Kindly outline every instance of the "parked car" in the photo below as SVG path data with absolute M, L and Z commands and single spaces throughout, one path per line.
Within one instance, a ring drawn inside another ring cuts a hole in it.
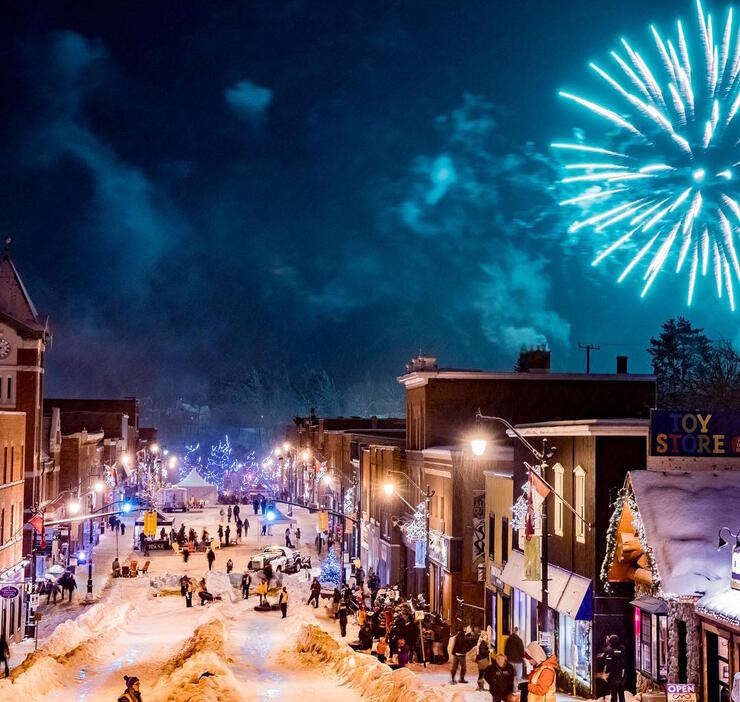
M 295 572 L 300 569 L 300 554 L 287 547 L 274 545 L 263 548 L 262 552 L 254 555 L 249 559 L 248 568 L 251 570 L 262 570 L 268 562 L 272 565 L 273 571 L 278 572 Z

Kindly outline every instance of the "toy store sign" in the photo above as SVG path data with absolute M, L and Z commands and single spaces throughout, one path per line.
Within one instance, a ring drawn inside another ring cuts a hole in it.
M 740 413 L 699 411 L 686 412 L 667 410 L 653 410 L 651 414 L 650 435 L 650 455 L 655 456 L 674 456 L 719 458 L 740 456 Z

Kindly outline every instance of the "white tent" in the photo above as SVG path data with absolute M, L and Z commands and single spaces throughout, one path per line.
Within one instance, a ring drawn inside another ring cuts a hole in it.
M 216 486 L 209 483 L 200 476 L 194 467 L 189 474 L 174 487 L 185 488 L 187 491 L 187 498 L 189 502 L 191 497 L 197 500 L 203 500 L 207 503 L 213 504 L 217 503 L 218 497 L 218 491 Z

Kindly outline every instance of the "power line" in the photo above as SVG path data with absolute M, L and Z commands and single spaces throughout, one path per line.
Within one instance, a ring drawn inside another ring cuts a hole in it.
M 583 344 L 579 342 L 579 349 L 585 349 L 586 353 L 586 373 L 590 375 L 590 356 L 592 350 L 600 350 L 600 346 L 588 343 L 589 344 Z

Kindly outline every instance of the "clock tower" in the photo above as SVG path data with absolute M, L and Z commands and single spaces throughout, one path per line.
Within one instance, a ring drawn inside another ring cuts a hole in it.
M 44 354 L 49 335 L 48 324 L 42 322 L 10 257 L 8 250 L 9 240 L 6 240 L 6 248 L 0 264 L 0 411 L 14 411 L 26 413 L 25 440 L 22 452 L 24 483 L 24 522 L 30 518 L 33 509 L 55 496 L 45 494 L 40 461 L 43 420 L 42 414 L 43 396 Z

